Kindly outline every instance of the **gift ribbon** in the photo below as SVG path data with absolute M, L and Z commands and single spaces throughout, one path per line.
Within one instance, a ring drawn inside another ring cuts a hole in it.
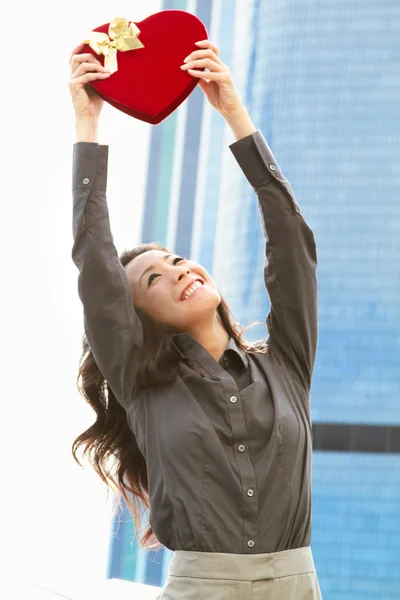
M 127 19 L 119 17 L 115 17 L 109 25 L 108 34 L 99 32 L 92 31 L 84 43 L 88 44 L 97 54 L 103 54 L 105 58 L 104 62 L 104 66 L 109 69 L 113 73 L 118 70 L 118 66 L 117 53 L 144 47 L 144 45 L 138 38 L 140 31 L 138 27 Z

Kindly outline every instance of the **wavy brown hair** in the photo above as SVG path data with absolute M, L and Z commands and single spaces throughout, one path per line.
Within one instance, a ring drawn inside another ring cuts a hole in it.
M 96 419 L 93 425 L 76 438 L 72 445 L 72 453 L 75 460 L 82 466 L 77 454 L 82 447 L 82 458 L 87 457 L 91 465 L 106 485 L 115 491 L 118 501 L 115 509 L 121 508 L 122 497 L 133 518 L 134 528 L 137 537 L 141 526 L 140 508 L 145 511 L 150 508 L 148 489 L 148 478 L 145 460 L 138 447 L 135 436 L 128 425 L 125 409 L 120 405 L 98 367 L 89 346 L 86 335 L 82 337 L 82 353 L 79 363 L 77 382 L 79 392 L 95 412 Z M 142 311 L 136 310 L 142 323 L 144 344 L 135 369 L 135 386 L 142 388 L 159 386 L 173 381 L 178 374 L 180 357 L 172 341 L 173 330 L 156 324 Z M 222 297 L 217 312 L 226 331 L 244 351 L 265 351 L 265 340 L 251 344 L 244 342 L 242 337 L 247 328 L 255 324 L 242 328 L 236 324 L 226 302 Z M 170 251 L 157 244 L 151 242 L 123 252 L 120 256 L 120 262 L 124 267 L 138 256 L 151 250 Z M 156 537 L 150 524 L 138 541 L 144 549 L 160 549 L 162 546 Z

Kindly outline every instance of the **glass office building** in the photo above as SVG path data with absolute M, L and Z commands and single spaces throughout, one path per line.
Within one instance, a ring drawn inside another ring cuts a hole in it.
M 311 544 L 324 600 L 393 600 L 400 597 L 400 115 L 400 6 L 395 0 L 371 1 L 253 0 L 165 0 L 163 9 L 177 8 L 193 12 L 206 24 L 210 39 L 219 46 L 222 60 L 230 66 L 236 87 L 257 128 L 261 129 L 282 169 L 292 186 L 303 214 L 315 233 L 319 257 L 319 342 L 311 400 L 314 437 L 313 474 L 313 532 Z M 269 304 L 263 281 L 264 243 L 256 197 L 228 148 L 235 139 L 221 116 L 210 107 L 199 87 L 175 113 L 152 130 L 142 241 L 158 241 L 173 251 L 198 260 L 211 272 L 241 325 L 264 320 Z M 163 586 L 172 552 L 165 549 L 158 553 L 139 551 L 128 517 L 111 538 L 109 575 Z M 248 340 L 265 335 L 264 323 L 248 331 Z

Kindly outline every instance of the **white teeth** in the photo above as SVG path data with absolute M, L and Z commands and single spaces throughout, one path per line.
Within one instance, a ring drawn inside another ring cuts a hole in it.
M 184 298 L 184 300 L 188 298 L 193 293 L 203 285 L 200 281 L 196 281 L 185 293 L 183 300 Z

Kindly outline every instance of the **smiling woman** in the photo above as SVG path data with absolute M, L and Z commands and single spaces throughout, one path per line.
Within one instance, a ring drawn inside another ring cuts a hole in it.
M 134 257 L 126 264 L 125 269 L 132 291 L 136 309 L 140 309 L 155 323 L 176 333 L 184 332 L 189 333 L 204 345 L 215 359 L 219 360 L 227 344 L 228 336 L 217 310 L 221 300 L 221 296 L 213 280 L 204 267 L 197 263 L 178 256 L 174 256 L 157 246 L 141 246 L 140 254 L 133 252 L 130 256 Z
M 219 361 L 230 337 L 245 351 L 251 346 L 241 338 L 247 328 L 239 328 L 226 302 L 222 297 L 207 270 L 198 263 L 173 255 L 159 244 L 140 244 L 137 248 L 123 252 L 120 257 L 120 262 L 124 267 L 131 290 L 135 309 L 140 319 L 143 330 L 143 341 L 140 354 L 136 356 L 136 386 L 143 388 L 174 381 L 177 374 L 182 354 L 178 343 L 180 333 L 190 334 L 207 348 L 209 353 L 215 360 Z

